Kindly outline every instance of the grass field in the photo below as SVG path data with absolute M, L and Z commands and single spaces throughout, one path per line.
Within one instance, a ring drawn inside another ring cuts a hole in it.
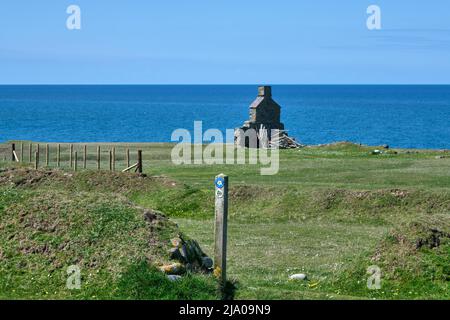
M 110 147 L 115 146 L 118 159 L 116 166 L 117 170 L 125 168 L 124 148 L 129 147 L 133 156 L 138 148 L 144 151 L 144 172 L 153 178 L 151 187 L 133 185 L 120 191 L 133 204 L 162 211 L 185 233 L 199 242 L 208 254 L 212 255 L 214 195 L 213 179 L 219 172 L 230 176 L 229 233 L 229 276 L 238 280 L 237 299 L 364 299 L 371 298 L 394 299 L 450 299 L 450 153 L 445 151 L 419 150 L 385 150 L 383 154 L 373 155 L 371 151 L 382 148 L 361 146 L 347 143 L 338 143 L 333 145 L 281 151 L 279 174 L 272 176 L 260 176 L 258 165 L 186 165 L 176 166 L 170 161 L 171 144 L 101 144 L 104 162 L 102 166 L 106 168 Z M 122 185 L 120 174 L 115 174 L 111 187 L 99 182 L 93 183 L 96 144 L 89 145 L 88 172 L 76 173 L 76 184 L 70 189 L 91 194 L 107 188 L 110 197 L 114 185 Z M 366 284 L 369 275 L 365 272 L 371 264 L 381 267 L 382 289 L 369 291 Z M 288 275 L 301 272 L 307 274 L 309 280 L 300 282 L 288 281 Z M 67 145 L 62 146 L 62 160 L 67 171 L 71 170 L 67 165 Z M 53 190 L 62 184 L 48 182 L 44 185 L 47 190 Z M 52 160 L 55 148 L 53 143 L 50 147 Z M 0 168 L 11 165 L 0 161 Z M 75 145 L 75 149 L 82 151 L 82 145 Z M 50 160 L 50 167 L 56 163 Z

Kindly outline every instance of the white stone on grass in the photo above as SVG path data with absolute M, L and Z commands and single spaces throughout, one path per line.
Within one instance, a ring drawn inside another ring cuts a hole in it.
M 171 281 L 177 281 L 181 279 L 182 277 L 178 275 L 167 275 L 167 278 Z
M 306 274 L 294 274 L 288 277 L 290 278 L 288 279 L 293 280 L 305 280 L 306 278 Z

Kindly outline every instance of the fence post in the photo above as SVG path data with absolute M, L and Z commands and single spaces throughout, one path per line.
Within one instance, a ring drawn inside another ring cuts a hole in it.
M 100 146 L 97 146 L 97 170 L 100 170 L 101 164 L 100 165 L 101 161 L 101 153 Z
M 130 167 L 130 151 L 128 147 L 126 150 L 126 156 L 127 166 L 126 166 L 127 168 Z
M 14 162 L 16 161 L 15 156 L 14 154 L 16 149 L 15 147 L 15 143 L 12 143 L 12 148 L 11 153 L 12 161 Z
M 141 174 L 143 172 L 142 155 L 142 150 L 138 150 L 138 161 L 137 172 Z
M 109 168 L 111 172 L 112 170 L 112 150 L 110 150 L 109 153 Z
M 83 164 L 83 168 L 86 169 L 87 167 L 87 145 L 84 145 L 84 149 Z
M 73 144 L 70 144 L 70 152 L 69 150 L 70 154 L 69 158 L 70 164 L 71 169 L 73 166 Z
M 115 147 L 113 147 L 112 150 L 112 171 L 115 171 Z
M 32 161 L 32 143 L 30 143 L 29 146 L 29 162 L 31 165 Z
M 61 146 L 62 145 L 58 144 L 57 149 L 57 167 L 60 167 L 60 160 L 61 150 Z
M 228 176 L 221 174 L 215 177 L 215 230 L 214 234 L 215 238 L 214 253 L 214 274 L 222 285 L 224 285 L 226 281 L 226 265 L 227 243 L 227 227 L 228 205 Z
M 24 162 L 24 146 L 22 142 L 21 144 L 21 153 L 20 162 Z
M 77 167 L 78 167 L 77 163 L 78 163 L 77 155 L 77 151 L 75 151 L 74 156 L 74 171 L 77 171 Z
M 46 165 L 48 168 L 49 164 L 49 144 L 46 144 Z
M 37 144 L 37 148 L 36 148 L 38 155 L 39 158 L 40 154 L 40 144 Z
M 35 153 L 35 169 L 37 170 L 39 166 L 39 153 L 37 150 Z

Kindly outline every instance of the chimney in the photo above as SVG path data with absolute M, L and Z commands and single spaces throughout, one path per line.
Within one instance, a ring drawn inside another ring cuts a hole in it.
M 258 88 L 258 96 L 263 97 L 272 97 L 271 88 L 271 86 L 261 86 L 259 87 Z

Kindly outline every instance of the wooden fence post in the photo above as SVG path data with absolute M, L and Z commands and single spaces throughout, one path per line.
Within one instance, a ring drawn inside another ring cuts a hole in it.
M 77 155 L 77 151 L 75 151 L 74 156 L 74 171 L 77 171 L 77 167 L 78 167 L 77 163 L 78 163 Z
M 14 162 L 16 161 L 15 157 L 15 153 L 14 155 L 16 149 L 15 147 L 15 143 L 12 143 L 12 148 L 11 153 L 12 161 Z
M 87 145 L 84 145 L 84 149 L 83 162 L 83 168 L 86 169 L 87 167 Z
M 214 234 L 215 238 L 214 253 L 214 273 L 222 285 L 226 283 L 226 265 L 227 243 L 227 228 L 228 206 L 228 176 L 221 174 L 215 177 L 215 230 Z
M 97 146 L 97 170 L 100 170 L 101 166 L 101 153 L 100 146 Z
M 24 162 L 24 146 L 22 142 L 21 145 L 21 154 L 20 161 L 23 162 Z
M 71 169 L 73 166 L 73 144 L 70 144 L 70 152 L 69 150 L 70 154 L 69 158 L 70 164 Z
M 60 163 L 61 157 L 60 159 L 61 153 L 61 146 L 62 145 L 58 144 L 57 149 L 57 167 L 60 167 Z
M 128 147 L 126 150 L 126 156 L 127 168 L 130 167 L 130 151 Z
M 142 174 L 143 170 L 142 157 L 142 150 L 138 150 L 138 161 L 137 172 L 141 174 Z
M 39 153 L 37 150 L 35 153 L 35 169 L 37 170 L 39 166 Z
M 32 143 L 30 143 L 29 146 L 29 162 L 31 165 L 32 161 Z
M 109 168 L 111 172 L 112 170 L 112 150 L 110 150 L 109 153 Z
M 115 147 L 113 147 L 112 150 L 112 171 L 115 171 Z
M 46 144 L 46 165 L 48 168 L 49 164 L 49 144 Z
M 37 149 L 38 156 L 39 158 L 40 154 L 40 144 L 37 144 L 36 151 Z

